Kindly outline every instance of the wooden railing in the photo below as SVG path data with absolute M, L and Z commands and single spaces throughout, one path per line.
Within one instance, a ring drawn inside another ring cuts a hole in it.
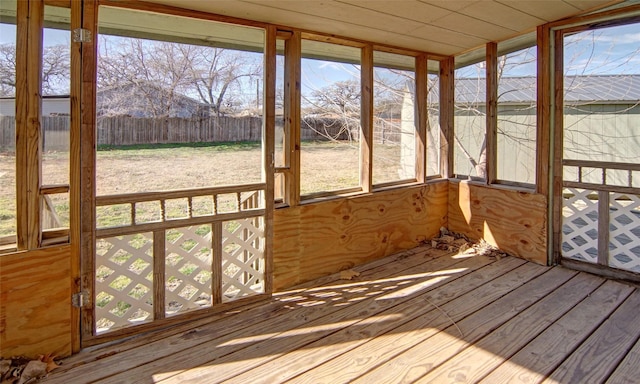
M 69 242 L 69 228 L 64 226 L 55 208 L 55 204 L 51 198 L 52 195 L 69 193 L 70 188 L 68 184 L 60 184 L 58 185 L 49 185 L 40 187 L 40 195 L 42 199 L 41 225 L 42 237 L 41 245 L 44 246 Z M 17 239 L 16 235 L 10 235 L 6 236 L 0 236 L 0 253 L 6 250 L 13 251 L 16 249 Z
M 123 194 L 96 197 L 96 206 L 107 208 L 97 218 L 98 223 L 117 211 L 108 212 L 109 207 L 124 209 L 116 213 L 123 217 L 123 210 L 127 219 L 110 226 L 98 226 L 96 230 L 95 285 L 94 299 L 96 303 L 94 325 L 98 334 L 115 331 L 139 324 L 153 322 L 195 310 L 206 310 L 228 302 L 265 293 L 264 220 L 266 183 L 158 192 Z M 176 212 L 183 215 L 176 217 Z
M 572 188 L 580 188 L 591 189 L 597 191 L 603 191 L 636 194 L 640 194 L 640 187 L 634 187 L 634 172 L 638 172 L 635 184 L 640 186 L 640 164 L 634 163 L 606 162 L 579 160 L 572 160 L 564 159 L 563 164 L 566 172 L 567 167 L 573 167 L 577 172 L 576 176 L 578 180 L 574 181 L 565 180 L 562 186 Z M 624 174 L 623 181 L 614 182 L 613 172 L 618 172 L 615 178 L 619 180 L 621 174 Z M 591 179 L 596 178 L 598 182 L 588 181 L 584 180 L 588 178 Z
M 103 207 L 123 205 L 129 206 L 128 224 L 110 227 L 98 225 L 96 235 L 100 237 L 105 237 L 195 225 L 264 215 L 264 207 L 260 207 L 259 200 L 256 200 L 259 192 L 265 193 L 266 187 L 265 183 L 257 183 L 238 186 L 227 186 L 169 191 L 123 194 L 99 196 L 96 199 L 96 207 Z M 141 220 L 137 217 L 138 205 L 152 202 L 158 202 L 158 208 L 155 216 L 157 220 L 145 221 Z M 170 218 L 167 214 L 167 201 L 186 199 L 186 216 L 179 218 Z M 212 210 L 207 213 L 194 213 L 194 200 L 199 198 L 212 198 Z M 230 199 L 233 195 L 233 208 Z

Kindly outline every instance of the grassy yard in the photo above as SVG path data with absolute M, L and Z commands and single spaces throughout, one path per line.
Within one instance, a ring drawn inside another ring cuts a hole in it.
M 204 145 L 194 144 L 143 145 L 123 147 L 100 147 L 97 153 L 97 195 L 103 195 L 156 191 L 261 182 L 261 167 L 262 155 L 259 143 L 217 143 Z M 358 186 L 359 170 L 359 149 L 347 142 L 304 142 L 301 151 L 301 194 L 324 191 L 336 190 Z M 0 152 L 0 237 L 15 234 L 15 155 Z M 374 180 L 390 180 L 398 177 L 398 167 L 400 156 L 400 145 L 376 145 L 374 155 Z M 68 153 L 54 152 L 43 155 L 43 182 L 53 184 L 68 182 Z M 64 225 L 68 225 L 68 195 L 51 196 Z M 119 220 L 114 213 L 113 221 Z

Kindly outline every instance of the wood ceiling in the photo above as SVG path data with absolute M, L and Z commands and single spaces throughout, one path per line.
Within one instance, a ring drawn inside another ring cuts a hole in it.
M 619 2 L 608 0 L 215 0 L 211 1 L 195 0 L 149 0 L 152 2 L 223 15 L 286 26 L 389 45 L 444 55 L 457 55 L 493 41 L 498 42 L 523 33 L 534 31 L 538 25 L 583 13 Z

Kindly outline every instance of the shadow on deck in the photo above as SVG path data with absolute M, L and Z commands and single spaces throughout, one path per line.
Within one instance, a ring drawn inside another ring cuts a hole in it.
M 66 360 L 63 367 L 42 381 L 48 383 L 92 382 L 109 383 L 277 383 L 281 382 L 312 383 L 462 382 L 513 383 L 557 382 L 562 383 L 633 383 L 640 375 L 640 323 L 637 319 L 640 302 L 640 291 L 633 286 L 561 267 L 545 267 L 512 257 L 498 258 L 448 253 L 424 246 L 354 268 L 361 274 L 351 280 L 341 280 L 339 275 L 328 276 L 277 294 L 270 300 L 244 309 L 241 313 L 221 315 L 191 323 L 191 327 L 146 334 L 119 343 L 88 349 Z

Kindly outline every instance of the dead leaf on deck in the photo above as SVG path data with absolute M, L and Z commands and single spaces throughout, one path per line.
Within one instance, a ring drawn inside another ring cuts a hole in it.
M 46 371 L 48 373 L 57 368 L 59 368 L 60 364 L 59 366 L 54 360 L 57 356 L 50 354 L 46 354 L 48 355 L 40 355 L 40 361 L 41 361 L 47 364 Z
M 354 276 L 355 277 L 356 277 L 360 275 L 360 273 L 356 271 L 349 269 L 351 270 L 344 270 L 340 272 L 340 279 L 345 280 L 352 280 Z

